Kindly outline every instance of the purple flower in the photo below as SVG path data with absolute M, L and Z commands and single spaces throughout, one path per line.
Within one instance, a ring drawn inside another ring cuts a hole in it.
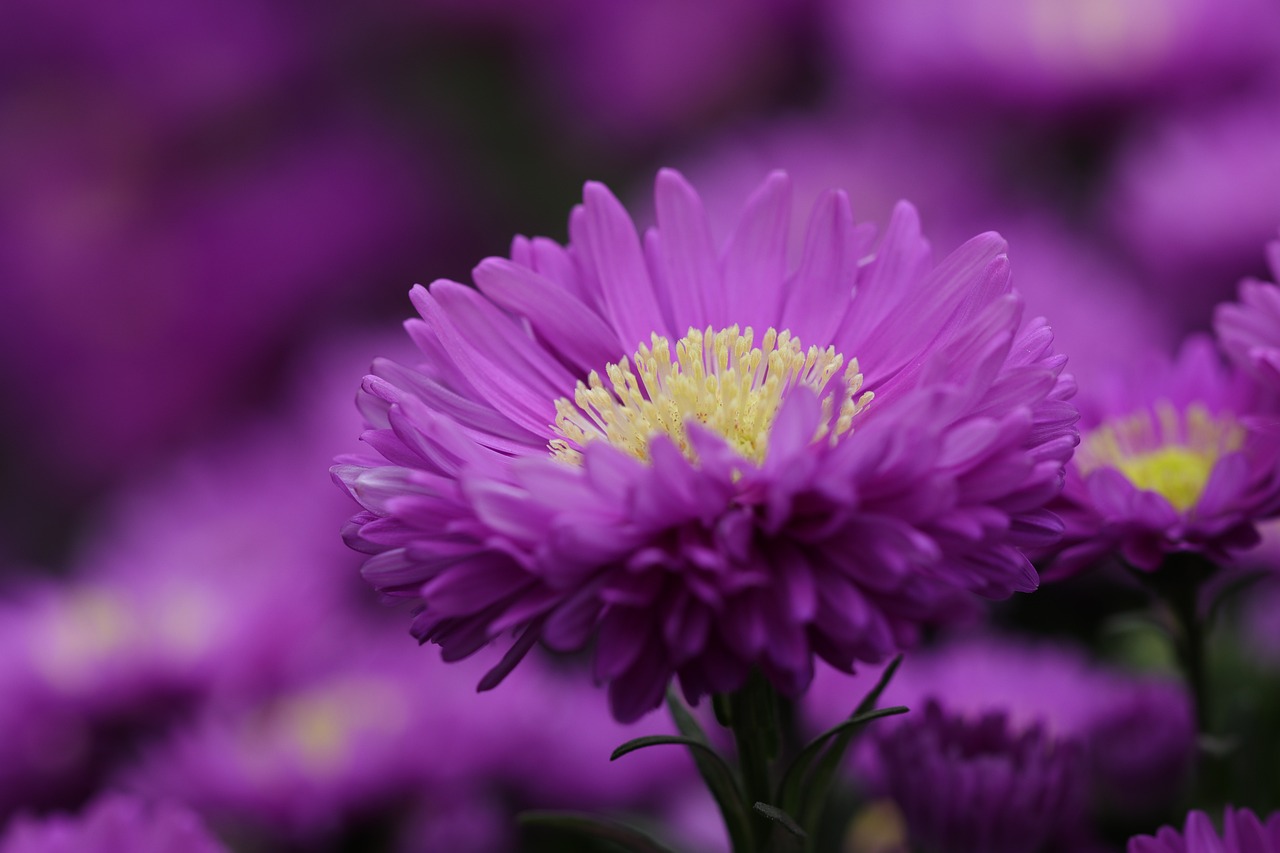
M 1212 3 L 1205 0 L 1151 0 L 1119 6 L 1103 2 L 975 0 L 953 3 L 938 0 L 870 0 L 866 2 L 828 4 L 833 19 L 827 30 L 834 42 L 833 51 L 857 83 L 955 102 L 957 94 L 972 100 L 1063 110 L 1221 87 L 1243 73 L 1254 72 L 1267 64 L 1276 45 L 1274 9 L 1257 0 Z
M 1252 375 L 1271 391 L 1280 393 L 1280 289 L 1275 284 L 1247 278 L 1239 285 L 1239 302 L 1219 305 L 1214 314 L 1214 327 L 1222 347 L 1235 364 Z M 1280 239 L 1267 244 L 1267 254 L 1273 277 L 1280 281 Z
M 227 848 L 208 833 L 197 816 L 185 808 L 170 802 L 148 803 L 122 794 L 110 794 L 100 798 L 78 817 L 59 815 L 40 820 L 29 818 L 16 818 L 0 838 L 0 853 L 139 853 L 226 853 Z
M 658 812 L 692 787 L 692 767 L 681 752 L 656 750 L 619 766 L 606 757 L 628 734 L 601 706 L 588 704 L 588 685 L 532 661 L 513 676 L 509 702 L 478 702 L 472 685 L 483 672 L 484 659 L 450 667 L 419 654 L 396 633 L 330 619 L 331 632 L 298 648 L 275 693 L 243 701 L 213 703 L 192 723 L 150 749 L 141 761 L 123 771 L 116 782 L 128 790 L 177 796 L 201 813 L 215 827 L 234 827 L 285 846 L 320 848 L 358 821 L 372 817 L 418 836 L 455 838 L 450 850 L 514 849 L 512 807 L 622 808 Z
M 1079 779 L 1090 801 L 1122 813 L 1148 812 L 1168 805 L 1180 792 L 1193 758 L 1195 733 L 1190 699 L 1178 681 L 1155 677 L 1141 677 L 1095 665 L 1081 649 L 1066 645 L 995 636 L 976 636 L 950 640 L 937 648 L 908 655 L 881 698 L 881 705 L 906 705 L 915 711 L 934 700 L 948 713 L 972 720 L 999 713 L 1012 734 L 1039 727 L 1080 745 L 1086 773 Z M 873 671 L 852 679 L 828 669 L 820 670 L 803 708 L 815 732 L 823 722 L 850 711 L 877 676 Z M 867 746 L 854 752 L 861 775 L 883 788 L 885 772 Z M 868 742 L 891 730 L 897 721 L 886 719 L 869 732 Z
M 517 237 L 511 259 L 489 258 L 474 270 L 479 291 L 445 280 L 411 293 L 422 318 L 406 326 L 425 357 L 416 369 L 379 361 L 359 401 L 371 426 L 364 439 L 380 456 L 341 459 L 334 474 L 363 507 L 346 532 L 351 545 L 370 554 L 364 577 L 387 594 L 421 601 L 412 632 L 456 660 L 513 631 L 509 655 L 480 684 L 493 687 L 539 639 L 554 649 L 575 649 L 594 637 L 594 669 L 619 720 L 631 720 L 659 704 L 673 675 L 689 700 L 738 688 L 756 666 L 785 694 L 798 695 L 811 681 L 815 655 L 848 672 L 859 661 L 878 661 L 913 639 L 919 622 L 959 589 L 995 598 L 1036 588 L 1038 577 L 1018 547 L 1051 541 L 1060 523 L 1041 508 L 1060 488 L 1063 465 L 1076 441 L 1070 383 L 1042 319 L 1023 323 L 1020 298 L 1011 291 L 1004 242 L 995 234 L 980 235 L 934 266 L 912 207 L 900 204 L 878 246 L 869 227 L 855 225 L 844 193 L 829 191 L 814 207 L 798 268 L 787 269 L 790 180 L 775 172 L 752 197 L 729 241 L 717 249 L 698 196 L 676 172 L 663 171 L 656 182 L 657 227 L 640 237 L 622 206 L 602 185 L 591 183 L 570 219 L 570 246 Z
M 1182 834 L 1170 826 L 1163 827 L 1153 836 L 1137 836 L 1129 840 L 1126 853 L 1280 853 L 1280 814 L 1273 814 L 1263 823 L 1251 810 L 1227 807 L 1223 819 L 1223 832 L 1219 834 L 1206 814 L 1199 810 L 1188 813 Z
M 885 770 L 886 791 L 902 813 L 913 849 L 944 850 L 948 853 L 1037 853 L 1049 840 L 1060 840 L 1080 823 L 1083 813 L 1083 766 L 1078 742 L 1052 736 L 1040 724 L 1015 731 L 1002 713 L 994 712 L 971 718 L 945 713 L 936 702 L 929 701 L 924 708 L 908 715 L 887 734 L 874 741 Z
M 1092 397 L 1081 395 L 1082 438 L 1068 471 L 1065 491 L 1053 506 L 1067 524 L 1061 544 L 1045 577 L 1059 577 L 1085 568 L 1115 552 L 1139 570 L 1155 570 L 1171 552 L 1198 552 L 1219 564 L 1260 541 L 1255 523 L 1280 511 L 1280 444 L 1270 423 L 1256 415 L 1256 394 L 1246 377 L 1224 365 L 1209 340 L 1197 337 L 1187 340 L 1173 363 L 1152 357 L 1131 376 L 1117 376 L 1109 387 L 1094 387 Z
M 1178 312 L 1185 328 L 1202 328 L 1205 316 L 1217 302 L 1229 297 L 1232 285 L 1242 277 L 1259 271 L 1257 247 L 1275 236 L 1280 217 L 1280 149 L 1274 142 L 1280 132 L 1280 85 L 1273 84 L 1248 98 L 1204 108 L 1187 108 L 1137 132 L 1116 153 L 1101 218 L 1142 268 L 1147 279 L 1159 286 L 1158 297 Z M 1269 24 L 1270 33 L 1280 33 L 1280 26 Z

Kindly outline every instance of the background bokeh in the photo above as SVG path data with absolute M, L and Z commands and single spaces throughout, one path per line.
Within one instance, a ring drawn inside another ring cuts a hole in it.
M 792 172 L 800 212 L 827 186 L 847 188 L 858 219 L 884 224 L 897 198 L 913 200 L 939 255 L 982 230 L 1008 237 L 1016 287 L 1050 320 L 1081 384 L 1102 377 L 1145 347 L 1170 350 L 1248 275 L 1268 277 L 1263 248 L 1280 226 L 1280 12 L 1273 0 L 498 0 L 373 0 L 367 3 L 15 0 L 0 7 L 0 566 L 0 819 L 19 811 L 77 807 L 107 787 L 178 797 L 239 849 L 497 850 L 515 843 L 515 807 L 576 806 L 660 816 L 686 844 L 718 846 L 716 825 L 682 755 L 640 755 L 610 767 L 610 748 L 635 733 L 609 721 L 602 697 L 564 660 L 475 698 L 476 666 L 446 666 L 408 640 L 405 615 L 380 609 L 339 537 L 351 505 L 328 481 L 329 459 L 354 447 L 361 427 L 353 396 L 372 357 L 403 353 L 408 287 L 445 277 L 464 282 L 483 256 L 504 254 L 516 233 L 566 240 L 566 218 L 586 179 L 602 179 L 643 216 L 657 167 L 676 166 L 698 187 L 721 237 L 749 192 L 774 168 Z M 1133 596 L 1090 579 L 1004 607 L 995 618 L 1012 631 L 1070 636 L 1082 649 L 1159 666 L 1142 632 L 1104 634 L 1103 624 Z M 1280 650 L 1265 612 L 1250 624 L 1254 646 Z M 1248 653 L 1223 652 L 1256 683 Z

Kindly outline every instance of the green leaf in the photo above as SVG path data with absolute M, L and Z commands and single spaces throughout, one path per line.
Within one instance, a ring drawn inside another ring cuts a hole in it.
M 806 831 L 785 811 L 769 804 L 757 801 L 754 805 L 754 810 L 780 825 L 795 837 L 803 839 L 807 837 Z
M 732 850 L 736 853 L 748 853 L 755 848 L 751 826 L 751 815 L 746 805 L 740 786 L 732 769 L 711 745 L 703 729 L 672 687 L 668 690 L 667 703 L 677 728 L 683 736 L 700 744 L 703 748 L 691 748 L 690 752 L 699 772 L 719 806 L 731 843 Z M 716 757 L 710 758 L 708 753 Z
M 879 717 L 906 712 L 905 708 L 876 712 L 874 708 L 904 659 L 900 653 L 886 666 L 876 683 L 855 708 L 849 719 L 818 736 L 800 752 L 785 773 L 776 798 L 782 809 L 791 814 L 800 814 L 802 825 L 814 830 L 826 800 L 828 789 L 850 743 L 856 728 Z M 836 741 L 823 753 L 824 748 L 833 737 Z M 809 772 L 816 760 L 816 768 Z
M 595 849 L 614 850 L 620 848 L 631 853 L 675 853 L 672 849 L 662 844 L 644 832 L 626 824 L 585 813 L 544 811 L 528 811 L 517 815 L 521 826 L 554 831 L 592 842 Z
M 789 766 L 780 785 L 779 800 L 787 811 L 798 811 L 802 805 L 800 801 L 806 789 L 814 790 L 813 784 L 805 785 L 805 776 L 813 762 L 822 754 L 824 749 L 833 738 L 838 738 L 837 743 L 824 755 L 813 775 L 818 777 L 821 782 L 829 784 L 831 773 L 824 773 L 824 764 L 830 764 L 833 772 L 842 759 L 854 730 L 876 719 L 906 713 L 909 709 L 903 705 L 860 713 L 820 734 L 804 747 Z M 825 795 L 826 789 L 819 789 Z
M 900 666 L 904 656 L 900 653 L 885 668 L 877 682 L 855 709 L 851 717 L 855 717 L 873 710 Z
M 684 745 L 693 750 L 701 751 L 708 756 L 709 760 L 719 762 L 724 765 L 725 771 L 732 777 L 733 770 L 718 752 L 705 741 L 690 737 L 665 735 L 651 735 L 633 739 L 617 747 L 611 755 L 610 760 L 612 761 L 632 752 L 652 746 L 663 745 Z

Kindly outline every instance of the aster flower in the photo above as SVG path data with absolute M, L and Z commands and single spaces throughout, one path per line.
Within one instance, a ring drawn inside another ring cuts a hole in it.
M 123 794 L 109 794 L 92 803 L 79 817 L 57 815 L 40 820 L 25 817 L 14 820 L 0 838 L 0 853 L 140 853 L 226 853 L 227 848 L 208 833 L 197 816 L 184 807 L 168 802 L 149 803 Z
M 958 853 L 1034 853 L 1080 824 L 1083 811 L 1082 789 L 1083 764 L 1077 742 L 1053 737 L 1039 724 L 1015 732 L 1004 715 L 994 711 L 972 719 L 944 713 L 937 703 L 930 701 L 920 714 L 907 715 L 888 734 L 875 740 L 885 771 L 886 791 L 902 813 L 912 849 Z
M 212 703 L 191 723 L 146 750 L 143 758 L 120 772 L 115 782 L 127 790 L 180 797 L 216 827 L 233 827 L 286 848 L 325 848 L 346 829 L 366 819 L 404 828 L 415 837 L 453 839 L 413 849 L 500 850 L 516 848 L 512 806 L 643 809 L 664 813 L 669 800 L 688 794 L 695 781 L 685 758 L 674 750 L 647 752 L 624 769 L 607 761 L 610 749 L 626 736 L 602 706 L 587 705 L 589 686 L 533 660 L 512 676 L 511 697 L 521 713 L 511 716 L 509 704 L 476 704 L 472 687 L 487 663 L 481 658 L 450 667 L 422 656 L 386 625 L 332 622 L 336 630 L 299 648 L 274 693 L 249 699 Z M 703 809 L 715 814 L 709 802 L 699 801 Z
M 1079 746 L 1084 772 L 1078 777 L 1083 798 L 1119 813 L 1150 812 L 1168 805 L 1182 790 L 1194 757 L 1195 733 L 1191 700 L 1185 688 L 1174 679 L 1132 674 L 1094 664 L 1082 649 L 1065 644 L 991 635 L 949 640 L 938 647 L 908 655 L 881 697 L 882 704 L 921 708 L 934 701 L 947 713 L 973 720 L 1000 714 L 1011 736 L 1039 727 Z M 820 670 L 801 708 L 812 727 L 851 706 L 877 674 L 867 672 L 851 679 L 826 667 Z M 882 789 L 887 769 L 881 767 L 873 743 L 898 725 L 898 721 L 886 721 L 873 728 L 854 754 L 859 777 Z
M 1130 839 L 1126 853 L 1280 853 L 1280 814 L 1273 814 L 1264 823 L 1250 810 L 1227 807 L 1223 819 L 1223 830 L 1221 834 L 1216 831 L 1209 817 L 1203 811 L 1191 811 L 1187 816 L 1183 832 L 1168 826 L 1163 827 L 1153 836 L 1142 835 Z
M 1219 305 L 1215 311 L 1214 322 L 1215 330 L 1222 347 L 1235 364 L 1252 375 L 1271 391 L 1280 391 L 1280 289 L 1275 284 L 1247 278 L 1239 285 L 1239 302 Z M 1267 254 L 1273 277 L 1280 279 L 1280 240 L 1274 240 L 1267 245 Z
M 406 324 L 425 359 L 417 368 L 377 361 L 359 396 L 374 455 L 341 459 L 334 476 L 363 507 L 346 530 L 349 543 L 371 555 L 362 572 L 378 590 L 421 602 L 412 632 L 456 660 L 513 631 L 510 653 L 480 684 L 492 688 L 539 639 L 554 649 L 576 649 L 594 637 L 594 670 L 618 719 L 631 720 L 659 704 L 673 675 L 689 700 L 740 689 L 754 667 L 787 696 L 806 689 L 817 656 L 848 672 L 859 661 L 879 661 L 914 638 L 919 620 L 958 589 L 996 598 L 1036 588 L 1037 575 L 1018 547 L 1051 541 L 1059 523 L 1041 508 L 1056 492 L 1075 439 L 1069 382 L 1043 320 L 1022 322 L 1020 298 L 1011 290 L 1004 242 L 995 233 L 977 236 L 935 267 L 912 207 L 900 203 L 878 247 L 869 228 L 855 226 L 844 193 L 829 192 L 815 205 L 798 267 L 788 270 L 789 180 L 775 172 L 753 196 L 730 238 L 718 248 L 697 195 L 678 174 L 664 170 L 656 182 L 657 226 L 641 238 L 621 205 L 603 186 L 591 183 L 570 219 L 570 244 L 516 238 L 510 259 L 488 258 L 473 273 L 480 292 L 444 280 L 410 294 L 423 319 Z
M 1060 548 L 1045 576 L 1059 577 L 1084 568 L 1115 552 L 1137 569 L 1154 572 L 1171 553 L 1192 552 L 1218 564 L 1260 541 L 1255 523 L 1280 511 L 1280 445 L 1266 424 L 1254 416 L 1257 396 L 1247 378 L 1224 365 L 1209 340 L 1195 337 L 1184 344 L 1174 363 L 1154 360 L 1132 378 L 1120 378 L 1110 387 L 1082 400 L 1082 438 L 1068 471 L 1066 487 L 1054 507 L 1067 524 Z

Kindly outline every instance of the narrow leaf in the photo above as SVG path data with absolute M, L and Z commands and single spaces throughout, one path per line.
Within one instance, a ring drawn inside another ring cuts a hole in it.
M 785 811 L 772 805 L 757 801 L 754 805 L 754 810 L 780 825 L 795 837 L 803 839 L 807 837 L 806 833 L 794 819 Z
M 517 815 L 521 826 L 555 831 L 593 842 L 598 849 L 616 849 L 615 845 L 633 853 L 675 853 L 672 849 L 654 839 L 646 833 L 629 825 L 585 813 L 544 811 L 528 811 Z
M 822 755 L 809 777 L 805 801 L 801 810 L 803 825 L 815 826 L 821 815 L 831 783 L 851 742 L 855 729 L 867 722 L 881 717 L 905 713 L 910 710 L 903 705 L 866 712 L 829 730 L 827 734 L 834 735 L 834 742 Z
M 885 668 L 877 682 L 855 709 L 851 716 L 855 717 L 873 710 L 900 666 L 904 656 L 900 653 Z
M 685 706 L 674 688 L 668 689 L 667 704 L 677 728 L 683 736 L 701 744 L 703 748 L 691 748 L 690 752 L 700 774 L 716 801 L 723 817 L 733 851 L 754 851 L 754 840 L 751 828 L 751 816 L 748 810 L 736 776 L 726 762 L 715 751 L 699 723 Z M 715 755 L 715 761 L 707 756 L 709 752 Z
M 710 760 L 723 764 L 725 772 L 731 777 L 733 770 L 718 752 L 705 741 L 683 736 L 653 735 L 636 738 L 617 747 L 611 755 L 610 760 L 612 761 L 632 752 L 652 746 L 661 745 L 683 745 L 688 747 L 692 750 L 703 752 Z
M 788 768 L 781 783 L 779 800 L 784 810 L 799 810 L 801 805 L 799 801 L 806 788 L 812 789 L 812 785 L 805 785 L 805 776 L 813 762 L 822 754 L 824 748 L 834 737 L 846 741 L 842 744 L 838 741 L 831 751 L 823 757 L 824 763 L 836 749 L 839 754 L 834 757 L 833 765 L 838 766 L 847 748 L 849 736 L 857 728 L 879 718 L 905 713 L 909 710 L 903 705 L 859 713 L 822 733 L 808 743 L 799 753 Z M 823 768 L 820 764 L 816 774 Z

